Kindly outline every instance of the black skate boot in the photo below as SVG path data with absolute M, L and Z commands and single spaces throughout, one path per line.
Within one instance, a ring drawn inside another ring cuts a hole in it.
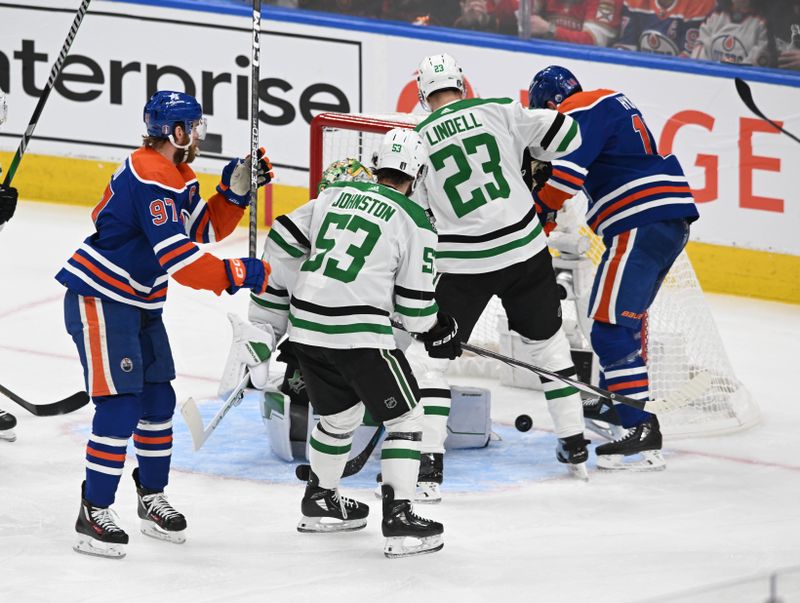
M 582 398 L 583 407 L 584 421 L 587 429 L 609 440 L 613 440 L 624 435 L 625 430 L 621 426 L 621 421 L 613 404 L 609 403 L 607 400 L 595 397 Z
M 421 453 L 420 464 L 414 502 L 426 504 L 433 504 L 440 503 L 442 498 L 440 486 L 443 482 L 443 453 Z M 382 498 L 382 473 L 378 473 L 376 480 L 378 483 L 375 493 L 376 498 Z
M 85 498 L 85 481 L 82 485 L 82 500 L 78 518 L 75 525 L 77 536 L 73 549 L 77 552 L 97 556 L 113 558 L 121 558 L 125 556 L 125 546 L 129 541 L 129 537 L 116 523 L 116 514 L 107 507 L 96 507 Z
M 557 460 L 561 463 L 566 464 L 572 475 L 584 481 L 588 481 L 588 473 L 586 465 L 588 458 L 588 450 L 586 447 L 589 442 L 584 437 L 582 432 L 566 438 L 559 438 L 556 453 Z
M 311 472 L 301 504 L 302 517 L 297 527 L 298 532 L 310 533 L 354 531 L 366 527 L 369 508 L 366 504 L 341 496 L 337 489 L 327 489 L 319 487 L 319 482 L 317 476 Z
M 186 541 L 185 532 L 187 525 L 185 517 L 173 508 L 167 500 L 163 491 L 150 490 L 141 486 L 139 479 L 139 469 L 135 468 L 132 476 L 136 485 L 138 500 L 137 510 L 141 521 L 140 529 L 142 533 L 154 538 L 180 544 Z
M 615 441 L 598 446 L 595 450 L 597 457 L 597 465 L 599 469 L 613 470 L 651 471 L 665 469 L 665 463 L 661 453 L 662 439 L 659 423 L 654 414 L 648 420 L 636 426 L 627 429 L 624 435 Z M 636 457 L 631 459 L 627 457 Z
M 0 409 L 0 440 L 12 442 L 16 440 L 16 436 L 14 429 L 17 423 L 16 419 L 12 414 Z
M 384 551 L 385 556 L 389 558 L 396 558 L 435 552 L 443 548 L 443 524 L 420 517 L 413 512 L 410 500 L 395 500 L 392 486 L 384 484 L 382 488 L 383 498 L 383 511 L 382 532 L 386 539 Z M 416 543 L 406 543 L 406 538 L 417 539 Z

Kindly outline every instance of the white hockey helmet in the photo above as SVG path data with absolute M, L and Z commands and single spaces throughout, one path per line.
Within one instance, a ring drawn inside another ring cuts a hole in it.
M 424 176 L 424 170 L 428 155 L 424 142 L 416 131 L 405 128 L 394 128 L 386 133 L 378 151 L 376 170 L 387 168 L 399 171 L 414 179 L 412 190 L 419 179 Z
M 466 95 L 466 91 L 462 69 L 450 54 L 439 54 L 425 57 L 420 64 L 417 75 L 418 92 L 420 103 L 425 110 L 430 110 L 427 99 L 431 94 L 439 90 L 451 88 L 461 91 L 462 98 Z
M 4 92 L 0 89 L 0 126 L 6 121 L 7 115 L 7 108 L 8 108 L 6 96 Z

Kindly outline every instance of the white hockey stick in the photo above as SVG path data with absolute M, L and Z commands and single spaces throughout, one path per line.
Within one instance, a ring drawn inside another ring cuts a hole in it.
M 249 372 L 245 372 L 245 375 L 237 386 L 231 393 L 227 399 L 210 422 L 208 426 L 204 428 L 203 421 L 196 403 L 190 396 L 181 406 L 181 413 L 186 423 L 192 438 L 195 452 L 199 450 L 227 413 L 234 406 L 238 406 L 242 400 L 244 396 L 246 388 L 249 382 Z

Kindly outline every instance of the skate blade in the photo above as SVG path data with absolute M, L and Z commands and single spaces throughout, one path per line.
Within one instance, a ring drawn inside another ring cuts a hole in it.
M 585 427 L 590 431 L 604 438 L 612 441 L 617 439 L 622 436 L 621 432 L 624 431 L 621 427 L 597 420 L 593 419 L 585 419 L 584 420 Z
M 388 537 L 385 542 L 384 555 L 388 558 L 400 558 L 433 553 L 442 549 L 444 545 L 442 534 L 439 534 L 419 539 L 415 539 L 412 537 Z M 407 538 L 418 541 L 414 544 L 406 544 Z
M 584 461 L 584 463 L 574 464 L 567 464 L 567 467 L 571 476 L 577 479 L 585 482 L 589 482 L 589 477 L 587 465 Z
M 16 441 L 17 437 L 13 430 L 5 430 L 0 432 L 0 440 L 5 441 L 12 442 Z
M 415 502 L 425 504 L 438 504 L 441 502 L 442 498 L 439 484 L 435 482 L 418 482 L 415 497 Z
M 367 524 L 367 518 L 360 519 L 340 520 L 336 518 L 316 517 L 309 517 L 303 516 L 297 526 L 297 531 L 303 533 L 319 533 L 342 532 L 356 531 L 365 528 Z
M 126 556 L 125 545 L 117 543 L 108 543 L 97 540 L 89 536 L 79 535 L 73 547 L 75 552 L 92 556 L 116 559 L 120 559 Z
M 177 544 L 182 544 L 186 542 L 185 530 L 171 532 L 162 529 L 154 522 L 143 519 L 140 526 L 141 533 L 152 538 Z
M 618 454 L 614 455 L 597 455 L 597 467 L 602 470 L 609 471 L 633 471 L 637 472 L 656 471 L 660 471 L 666 469 L 666 465 L 660 450 L 654 450 L 652 451 L 644 451 L 635 455 L 631 455 L 627 458 L 623 455 Z

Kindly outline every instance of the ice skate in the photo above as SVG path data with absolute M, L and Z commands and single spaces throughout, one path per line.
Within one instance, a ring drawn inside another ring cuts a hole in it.
M 583 399 L 583 408 L 584 420 L 586 428 L 595 433 L 609 440 L 615 440 L 623 436 L 626 432 L 621 426 L 621 422 L 614 406 L 604 399 L 593 397 Z
M 367 505 L 352 499 L 341 496 L 337 489 L 328 489 L 319 487 L 317 478 L 312 471 L 301 504 L 302 517 L 297 527 L 298 532 L 311 533 L 355 531 L 366 527 L 369 509 Z
M 662 443 L 662 438 L 658 421 L 654 415 L 648 420 L 636 426 L 628 428 L 623 436 L 615 441 L 598 446 L 595 450 L 597 457 L 597 467 L 606 470 L 653 471 L 665 469 L 665 463 L 661 453 Z
M 443 527 L 440 523 L 420 517 L 413 512 L 410 500 L 395 500 L 393 487 L 384 484 L 382 488 L 383 498 L 383 511 L 382 532 L 386 540 L 384 550 L 385 557 L 396 558 L 431 553 L 443 549 Z
M 11 442 L 16 441 L 16 436 L 14 429 L 17 423 L 16 419 L 12 414 L 0 409 L 0 440 Z
M 589 441 L 585 439 L 582 433 L 564 438 L 559 438 L 556 450 L 556 457 L 559 462 L 565 464 L 573 476 L 584 481 L 589 481 L 587 466 L 588 450 L 586 447 Z
M 78 518 L 75 525 L 77 536 L 73 549 L 77 552 L 101 557 L 116 558 L 121 558 L 126 555 L 125 548 L 129 541 L 129 536 L 116 524 L 117 516 L 109 507 L 98 507 L 91 504 L 85 497 L 85 481 L 82 487 L 82 500 Z
M 163 491 L 155 491 L 142 487 L 139 481 L 139 471 L 137 467 L 133 472 L 133 478 L 135 482 L 138 498 L 137 510 L 141 520 L 140 531 L 146 535 L 158 539 L 178 544 L 186 542 L 185 532 L 187 525 L 185 517 L 173 508 L 167 500 Z

